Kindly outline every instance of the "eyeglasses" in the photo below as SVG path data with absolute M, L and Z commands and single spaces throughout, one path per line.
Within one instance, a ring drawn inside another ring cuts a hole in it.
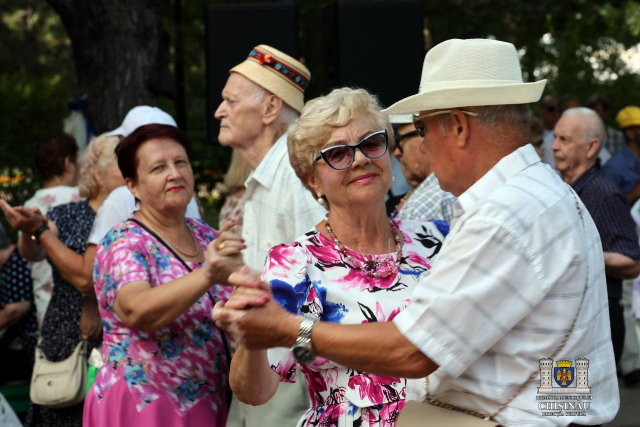
M 402 141 L 416 136 L 420 136 L 417 130 L 414 130 L 401 135 L 396 135 L 395 139 L 396 145 L 396 147 L 402 155 L 403 152 L 403 148 Z
M 414 125 L 418 133 L 423 138 L 426 132 L 426 127 L 424 124 L 423 119 L 439 115 L 446 114 L 450 114 L 453 110 L 443 110 L 421 116 L 414 115 L 412 116 Z M 469 116 L 476 117 L 478 116 L 478 113 L 468 111 L 460 110 L 456 110 Z
M 320 151 L 320 155 L 314 160 L 316 162 L 322 159 L 332 168 L 336 170 L 343 170 L 349 168 L 352 164 L 355 158 L 355 152 L 358 148 L 363 155 L 370 159 L 376 159 L 381 157 L 387 152 L 388 146 L 388 137 L 386 129 L 369 134 L 355 145 L 338 145 L 325 148 Z

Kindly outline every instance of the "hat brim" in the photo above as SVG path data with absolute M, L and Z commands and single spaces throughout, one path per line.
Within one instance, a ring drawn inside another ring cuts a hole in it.
M 108 138 L 109 137 L 116 136 L 120 136 L 124 135 L 124 129 L 121 127 L 119 127 L 107 133 Z
M 394 115 L 403 114 L 415 114 L 421 111 L 446 108 L 454 108 L 491 105 L 506 105 L 531 103 L 540 101 L 547 80 L 542 80 L 537 82 L 487 86 L 464 87 L 439 89 L 428 91 L 411 96 L 397 102 L 381 112 Z

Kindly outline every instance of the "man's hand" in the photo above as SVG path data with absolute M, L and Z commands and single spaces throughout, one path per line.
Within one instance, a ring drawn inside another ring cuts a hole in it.
M 6 201 L 0 199 L 0 208 L 4 213 L 7 220 L 11 226 L 13 228 L 27 234 L 32 234 L 43 224 L 47 221 L 40 211 L 36 208 L 14 207 L 10 206 Z

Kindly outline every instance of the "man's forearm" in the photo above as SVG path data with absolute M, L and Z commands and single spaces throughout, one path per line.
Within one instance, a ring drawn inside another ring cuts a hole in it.
M 640 262 L 620 253 L 610 252 L 604 252 L 605 270 L 608 275 L 621 279 L 634 279 L 640 275 Z
M 425 355 L 401 334 L 393 322 L 384 322 L 361 325 L 343 325 L 327 322 L 316 322 L 312 332 L 312 345 L 317 355 L 331 360 L 339 364 L 361 371 L 386 376 L 393 376 L 409 378 L 422 378 L 433 372 L 439 367 Z
M 7 328 L 14 325 L 20 321 L 27 313 L 31 305 L 30 301 L 23 301 L 21 302 L 17 302 L 6 305 L 0 312 L 0 329 Z

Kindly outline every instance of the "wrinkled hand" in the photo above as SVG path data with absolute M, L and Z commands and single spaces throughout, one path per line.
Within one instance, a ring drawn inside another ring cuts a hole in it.
M 6 201 L 0 199 L 0 208 L 4 212 L 5 216 L 11 227 L 24 233 L 31 234 L 35 232 L 43 223 L 47 221 L 46 217 L 36 208 L 26 208 L 21 206 L 15 207 L 10 206 Z
M 241 272 L 233 274 L 229 279 L 229 283 L 237 287 L 227 302 L 219 301 L 213 309 L 212 316 L 219 328 L 229 331 L 238 344 L 250 349 L 264 349 L 282 346 L 291 346 L 295 341 L 301 318 L 286 311 L 272 298 L 269 284 L 262 281 L 256 281 L 255 275 L 243 268 Z
M 230 221 L 220 228 L 219 235 L 217 239 L 209 243 L 205 252 L 205 260 L 203 266 L 204 272 L 207 278 L 211 283 L 226 284 L 228 278 L 232 273 L 240 270 L 244 265 L 241 251 L 246 248 L 241 237 L 231 232 L 230 229 L 235 225 L 236 221 Z

